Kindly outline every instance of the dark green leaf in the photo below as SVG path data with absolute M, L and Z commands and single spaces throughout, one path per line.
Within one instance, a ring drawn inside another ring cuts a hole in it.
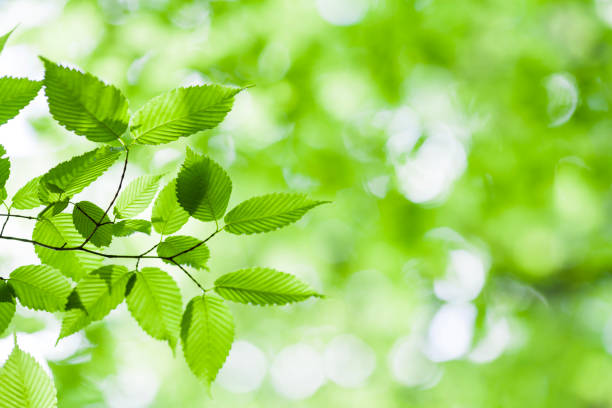
M 16 303 L 14 297 L 10 288 L 5 280 L 0 280 L 0 336 L 6 330 L 10 323 L 15 313 L 16 307 Z
M 85 240 L 91 236 L 90 242 L 98 247 L 105 247 L 110 245 L 113 235 L 113 227 L 109 218 L 102 209 L 93 203 L 88 201 L 82 201 L 75 204 L 72 215 L 74 224 L 77 230 Z
M 232 188 L 232 184 L 230 179 L 226 172 L 215 162 L 207 157 L 198 156 L 186 160 L 177 178 L 176 193 L 178 201 L 183 208 L 193 217 L 202 221 L 212 221 L 220 219 L 224 214 L 227 208 Z

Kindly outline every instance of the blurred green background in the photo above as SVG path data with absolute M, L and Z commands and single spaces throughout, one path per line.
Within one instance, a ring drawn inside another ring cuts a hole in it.
M 173 144 L 137 149 L 127 177 L 162 171 L 173 173 L 182 161 L 186 144 L 224 164 L 235 183 L 230 206 L 248 197 L 272 191 L 299 191 L 334 203 L 317 209 L 296 225 L 273 234 L 245 238 L 223 235 L 211 243 L 210 271 L 197 275 L 204 282 L 243 266 L 268 266 L 297 274 L 329 297 L 279 309 L 234 306 L 238 340 L 209 398 L 181 358 L 140 331 L 123 305 L 106 321 L 53 346 L 60 326 L 54 317 L 21 309 L 15 325 L 22 347 L 47 365 L 57 384 L 60 407 L 612 407 L 612 221 L 612 120 L 609 111 L 612 100 L 612 0 L 462 0 L 254 0 L 250 1 L 96 0 L 0 0 L 0 32 L 19 26 L 0 59 L 0 74 L 43 78 L 38 55 L 80 67 L 120 87 L 129 98 L 132 112 L 156 94 L 175 87 L 209 82 L 253 87 L 239 94 L 233 111 L 219 128 Z M 13 162 L 9 193 L 57 162 L 92 148 L 93 144 L 64 130 L 50 118 L 42 95 L 17 118 L 0 129 L 0 138 Z M 14 266 L 36 261 L 31 247 L 2 243 L 0 275 L 7 276 Z M 82 194 L 105 206 L 120 170 L 118 166 Z M 185 301 L 197 293 L 192 284 L 176 272 Z M 205 237 L 210 226 L 189 222 L 189 233 Z M 0 339 L 2 361 L 13 344 L 10 336 Z M 150 241 L 142 238 L 133 248 L 146 248 Z M 16 233 L 29 233 L 25 225 L 13 227 Z

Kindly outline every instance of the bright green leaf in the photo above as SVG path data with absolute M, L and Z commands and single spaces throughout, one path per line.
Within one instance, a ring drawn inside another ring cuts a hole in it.
M 311 297 L 319 297 L 321 296 L 308 285 L 292 275 L 267 268 L 249 268 L 226 274 L 218 278 L 215 282 L 215 291 L 225 299 L 246 304 L 249 303 L 256 305 L 281 305 L 305 300 Z
M 10 161 L 8 157 L 0 157 L 0 189 L 4 189 L 7 181 L 10 174 Z M 0 156 L 5 156 L 6 152 L 5 148 L 0 144 Z
M 77 281 L 84 275 L 100 266 L 103 258 L 97 255 L 81 251 L 59 251 L 35 245 L 34 249 L 42 263 L 50 265 L 58 269 L 65 275 Z M 70 214 L 62 214 L 37 221 L 33 232 L 32 239 L 43 244 L 55 247 L 74 247 L 80 245 L 84 240 L 80 233 L 75 228 Z M 91 249 L 88 245 L 86 248 Z
M 232 108 L 234 97 L 241 89 L 214 85 L 205 85 L 185 88 L 178 88 L 163 94 L 151 100 L 133 115 L 131 126 L 131 132 L 137 143 L 154 145 L 166 143 L 176 140 L 180 137 L 188 136 L 200 131 L 213 128 L 221 122 Z
M 96 149 L 61 163 L 47 172 L 41 179 L 39 190 L 39 198 L 44 203 L 49 203 L 58 201 L 60 192 L 66 197 L 71 197 L 80 192 L 107 171 L 117 159 L 121 153 L 121 149 L 115 148 L 106 147 Z
M 15 116 L 36 97 L 42 85 L 41 81 L 35 81 L 23 78 L 1 77 L 0 80 L 0 126 Z
M 132 276 L 134 272 L 129 272 L 126 267 L 118 265 L 106 265 L 95 270 L 79 281 L 73 291 L 70 301 L 71 305 L 78 305 L 78 308 L 85 310 L 92 321 L 101 320 L 122 302 L 125 297 L 126 287 L 129 280 Z
M 71 291 L 71 283 L 56 269 L 47 265 L 26 265 L 16 269 L 10 274 L 9 285 L 11 286 L 20 302 L 23 306 L 37 310 L 45 310 L 51 312 L 63 310 L 68 296 Z
M 129 236 L 136 232 L 146 233 L 144 234 L 150 235 L 152 226 L 151 222 L 144 220 L 140 220 L 136 219 L 134 220 L 124 220 L 116 223 L 112 225 L 113 229 L 112 231 L 114 236 L 123 237 Z
M 166 235 L 172 234 L 178 231 L 189 219 L 189 215 L 179 204 L 176 197 L 176 181 L 172 181 L 162 190 L 155 201 L 152 211 L 152 216 L 151 220 L 154 228 L 159 234 Z
M 221 298 L 213 296 L 204 295 L 195 297 L 188 303 L 181 322 L 181 337 L 185 359 L 191 370 L 197 377 L 209 384 L 213 382 L 226 359 L 234 339 L 234 324 L 232 314 Z
M 79 331 L 84 328 L 92 322 L 91 318 L 87 314 L 84 310 L 79 308 L 75 308 L 69 309 L 69 305 L 66 305 L 67 309 L 63 317 L 59 336 L 58 341 L 66 337 Z
M 173 350 L 178 340 L 182 308 L 182 303 L 180 291 L 174 280 L 165 272 L 157 268 L 147 267 L 136 273 L 136 279 L 126 300 L 129 311 L 143 330 L 154 338 L 167 341 Z
M 10 323 L 15 313 L 16 307 L 16 303 L 14 297 L 10 288 L 5 280 L 0 280 L 0 336 L 6 330 Z
M 179 264 L 191 266 L 198 269 L 202 269 L 206 267 L 206 263 L 210 255 L 209 249 L 207 247 L 202 241 L 196 238 L 188 236 L 170 236 L 156 248 L 159 256 L 169 258 L 181 253 L 174 259 Z M 163 261 L 170 264 L 174 262 L 165 259 Z M 183 252 L 189 250 L 189 251 L 181 254 Z
M 177 178 L 176 191 L 177 198 L 181 206 L 193 217 L 202 221 L 212 221 L 220 219 L 224 214 L 227 208 L 232 188 L 232 183 L 226 172 L 215 162 L 207 157 L 200 156 L 186 160 Z
M 56 390 L 52 381 L 41 367 L 32 356 L 20 349 L 16 344 L 8 359 L 0 371 L 0 408 L 57 408 L 57 403 Z
M 0 37 L 0 53 L 2 52 L 4 47 L 10 36 L 15 30 L 18 27 L 15 27 L 8 32 Z
M 267 232 L 275 230 L 290 224 L 298 220 L 309 210 L 319 205 L 326 203 L 325 201 L 314 201 L 301 194 L 295 194 L 277 193 L 252 198 L 243 202 L 228 212 L 224 219 L 226 224 L 225 230 L 234 234 L 249 234 Z
M 158 189 L 161 175 L 155 176 L 142 176 L 133 181 L 123 190 L 118 199 L 114 208 L 114 213 L 117 218 L 131 218 L 138 215 L 148 207 L 152 201 Z
M 72 216 L 75 227 L 84 239 L 91 237 L 90 242 L 98 247 L 105 247 L 110 245 L 113 235 L 113 227 L 109 217 L 103 210 L 93 203 L 88 201 L 81 201 L 74 205 Z M 96 229 L 96 224 L 99 227 Z
M 44 83 L 50 111 L 53 117 L 62 125 L 75 133 L 95 142 L 110 142 L 116 140 L 126 131 L 129 119 L 128 114 L 128 103 L 121 91 L 112 85 L 108 85 L 89 73 L 85 73 L 58 65 L 42 57 L 45 68 L 45 76 Z
M 41 205 L 38 195 L 39 183 L 42 176 L 41 176 L 31 180 L 27 183 L 20 189 L 17 192 L 13 197 L 12 202 L 12 207 L 18 209 L 32 209 L 37 207 Z

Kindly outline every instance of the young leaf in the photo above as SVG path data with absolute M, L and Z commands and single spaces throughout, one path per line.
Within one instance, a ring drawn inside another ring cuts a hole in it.
M 305 283 L 301 281 L 293 275 L 266 268 L 249 268 L 230 273 L 223 275 L 216 280 L 214 290 L 225 299 L 246 304 L 250 303 L 254 305 L 281 305 L 305 300 L 311 297 L 320 297 L 322 296 Z
M 123 237 L 129 236 L 136 232 L 146 233 L 144 234 L 150 235 L 152 226 L 151 222 L 144 220 L 139 220 L 124 220 L 114 224 L 112 224 L 113 229 L 112 230 L 114 236 Z
M 0 189 L 4 189 L 7 181 L 10 174 L 10 162 L 8 157 L 3 157 L 6 153 L 6 149 L 0 144 Z
M 26 307 L 38 310 L 45 310 L 51 312 L 63 310 L 71 290 L 70 282 L 55 268 L 45 265 L 26 265 L 16 269 L 10 274 L 9 284 L 14 291 L 21 304 Z
M 71 197 L 80 192 L 86 187 L 102 175 L 116 161 L 120 154 L 121 149 L 105 147 L 99 148 L 61 163 L 47 172 L 41 179 L 39 190 L 39 197 L 42 202 L 47 204 L 52 202 L 57 201 L 60 193 L 67 197 Z
M 180 137 L 188 136 L 200 131 L 213 128 L 221 122 L 232 108 L 234 97 L 241 89 L 214 85 L 204 85 L 185 88 L 180 88 L 170 91 L 155 98 L 150 101 L 134 114 L 131 125 L 131 132 L 137 143 L 154 145 L 166 143 L 176 140 Z
M 163 235 L 168 235 L 176 232 L 189 220 L 189 215 L 179 204 L 176 197 L 176 181 L 172 181 L 161 191 L 156 200 L 153 207 L 151 221 L 156 232 Z
M 106 84 L 91 74 L 82 72 L 61 66 L 41 57 L 45 67 L 45 75 L 44 84 L 50 112 L 57 121 L 66 128 L 94 142 L 111 142 L 116 140 L 126 131 L 129 119 L 128 114 L 128 103 L 120 90 L 111 85 Z
M 1 36 L 0 37 L 0 53 L 1 53 L 7 41 L 10 36 L 15 30 L 18 27 L 15 27 L 7 33 Z
M 202 241 L 196 238 L 188 236 L 173 236 L 168 238 L 157 247 L 157 252 L 160 257 L 171 257 L 193 248 L 195 248 L 178 256 L 174 260 L 179 264 L 191 266 L 198 269 L 202 269 L 206 267 L 206 263 L 210 255 L 209 250 L 205 244 L 201 243 Z M 174 264 L 170 261 L 165 259 L 163 261 L 169 264 Z
M 41 81 L 35 81 L 23 78 L 1 77 L 0 80 L 0 126 L 15 116 L 36 97 L 42 85 Z
M 10 323 L 15 313 L 16 309 L 16 303 L 14 297 L 10 288 L 5 280 L 0 280 L 0 336 L 6 330 Z
M 41 367 L 32 356 L 20 349 L 16 344 L 14 348 L 5 364 L 0 371 L 0 407 L 13 408 L 29 407 L 36 408 L 57 408 L 57 403 L 56 390 L 52 381 Z
M 32 209 L 38 207 L 42 204 L 39 199 L 38 196 L 39 183 L 42 176 L 41 176 L 31 180 L 27 183 L 20 189 L 17 192 L 13 197 L 12 202 L 12 206 L 13 208 L 25 210 L 26 209 Z
M 101 320 L 124 300 L 127 284 L 134 272 L 129 272 L 126 267 L 118 265 L 107 265 L 93 271 L 78 282 L 71 295 L 70 306 L 75 305 L 84 310 L 92 321 Z
M 319 205 L 326 203 L 326 201 L 316 201 L 308 199 L 305 195 L 299 194 L 278 193 L 255 197 L 243 202 L 228 212 L 224 219 L 226 224 L 225 229 L 229 232 L 235 234 L 249 234 L 267 232 L 275 230 L 290 224 L 298 220 L 309 210 Z
M 50 265 L 61 271 L 64 275 L 69 277 L 76 281 L 89 272 L 97 268 L 101 263 L 103 258 L 97 255 L 86 252 L 78 251 L 58 251 L 40 246 L 35 246 L 34 249 L 42 263 Z M 60 247 L 64 246 L 69 247 L 78 246 L 83 242 L 83 238 L 75 228 L 70 214 L 59 214 L 53 217 L 37 221 L 33 233 L 32 240 L 54 247 Z
M 136 273 L 136 279 L 126 300 L 129 311 L 143 330 L 154 338 L 161 340 L 167 340 L 170 346 L 174 350 L 178 340 L 182 308 L 182 303 L 180 291 L 174 280 L 165 272 L 157 268 L 147 267 Z
M 72 216 L 74 225 L 83 238 L 86 239 L 93 233 L 90 242 L 98 247 L 105 247 L 110 245 L 113 237 L 113 227 L 109 217 L 105 214 L 103 210 L 93 203 L 88 201 L 82 201 L 74 205 Z M 95 225 L 99 225 L 97 229 Z
M 226 359 L 234 339 L 234 324 L 232 314 L 222 299 L 212 296 L 205 295 L 195 297 L 188 303 L 181 322 L 181 337 L 185 359 L 191 370 L 198 378 L 205 381 L 209 384 L 213 382 Z
M 226 211 L 232 188 L 232 184 L 230 179 L 226 172 L 215 162 L 207 157 L 199 156 L 197 159 L 193 158 L 186 160 L 177 178 L 176 191 L 177 198 L 181 206 L 193 217 L 202 221 L 212 221 L 220 219 Z
M 158 175 L 156 176 L 142 176 L 131 182 L 120 195 L 114 208 L 114 213 L 117 218 L 131 218 L 138 215 L 148 207 L 152 201 L 157 191 L 159 185 L 159 181 L 162 176 Z
M 85 310 L 78 308 L 70 308 L 67 304 L 67 309 L 62 320 L 62 322 L 59 336 L 57 341 L 59 342 L 59 340 L 77 332 L 84 328 L 92 322 L 90 318 L 87 314 Z

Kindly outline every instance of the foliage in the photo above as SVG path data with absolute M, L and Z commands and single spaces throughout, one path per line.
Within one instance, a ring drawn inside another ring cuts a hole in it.
M 246 297 L 255 304 L 268 303 L 280 304 L 319 295 L 295 277 L 266 269 L 251 269 L 247 279 L 220 278 L 221 287 L 204 288 L 186 267 L 205 269 L 210 253 L 206 243 L 224 230 L 234 233 L 254 228 L 263 232 L 290 224 L 319 203 L 298 195 L 284 194 L 282 203 L 273 200 L 262 206 L 251 206 L 226 219 L 234 223 L 220 226 L 218 222 L 225 214 L 233 185 L 226 171 L 210 158 L 188 150 L 186 159 L 176 179 L 169 182 L 155 200 L 150 220 L 136 219 L 154 200 L 162 175 L 139 177 L 123 188 L 130 154 L 144 144 L 155 145 L 169 142 L 217 126 L 230 110 L 239 88 L 211 85 L 175 89 L 148 102 L 129 119 L 127 100 L 118 88 L 106 84 L 91 74 L 61 66 L 41 57 L 45 68 L 44 88 L 51 116 L 66 129 L 97 143 L 107 143 L 113 145 L 99 147 L 60 163 L 41 176 L 27 182 L 13 197 L 13 203 L 3 200 L 8 212 L 0 233 L 0 239 L 19 241 L 32 244 L 42 264 L 17 267 L 7 279 L 0 279 L 0 332 L 6 329 L 15 314 L 15 299 L 25 308 L 64 313 L 58 341 L 104 318 L 125 300 L 134 319 L 153 338 L 166 341 L 174 349 L 180 336 L 187 363 L 196 376 L 210 385 L 223 365 L 234 339 L 233 316 L 223 299 L 214 295 L 214 290 L 228 300 L 243 302 Z M 31 357 L 16 347 L 1 373 L 0 406 L 56 406 L 55 391 L 49 379 Z M 72 201 L 87 187 L 101 177 L 122 155 L 124 160 L 118 186 L 105 209 L 88 200 Z M 0 83 L 0 123 L 6 122 L 37 94 L 40 84 L 25 79 L 10 88 Z M 194 282 L 202 293 L 190 300 L 184 312 L 180 290 L 168 272 L 154 267 L 139 267 L 141 260 L 156 259 L 176 267 Z M 127 254 L 107 249 L 115 240 L 140 232 L 150 235 L 152 226 L 161 236 L 159 243 L 143 253 Z M 190 217 L 203 222 L 215 221 L 215 230 L 204 239 L 176 234 Z M 5 227 L 15 216 L 35 221 L 31 240 L 5 234 Z M 7 158 L 0 158 L 0 187 L 4 186 L 9 175 L 10 164 Z M 41 208 L 36 215 L 15 214 L 14 210 Z M 134 266 L 107 263 L 117 260 L 134 261 Z M 245 217 L 259 220 L 249 227 Z M 20 98 L 11 96 L 20 92 Z

